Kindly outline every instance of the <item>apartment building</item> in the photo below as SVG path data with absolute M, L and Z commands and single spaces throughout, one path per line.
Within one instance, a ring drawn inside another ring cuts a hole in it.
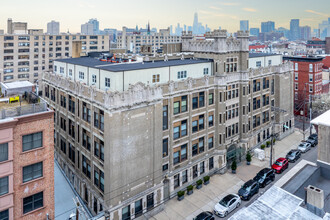
M 323 80 L 322 76 L 323 68 L 322 69 L 323 63 L 323 57 L 301 57 L 295 56 L 297 57 L 283 57 L 283 60 L 287 60 L 293 62 L 294 66 L 294 108 L 295 114 L 300 115 L 302 110 L 303 112 L 304 110 L 306 117 L 307 115 L 309 99 L 315 95 L 323 94 L 322 90 L 323 86 L 322 82 Z M 306 106 L 304 108 L 304 101 Z
M 78 53 L 85 53 L 99 51 L 109 51 L 109 36 L 105 35 L 73 35 L 69 34 L 55 35 L 40 34 L 30 35 L 0 35 L 0 59 L 1 63 L 0 72 L 0 81 L 4 82 L 23 81 L 27 80 L 33 83 L 41 82 L 43 71 L 51 71 L 53 66 L 53 61 L 60 58 L 71 57 L 76 50 L 74 48 L 75 42 L 81 42 L 81 48 L 79 48 Z
M 137 31 L 133 32 L 128 32 L 126 27 L 123 27 L 122 32 L 119 32 L 117 36 L 117 48 L 124 48 L 128 51 L 135 54 L 141 52 L 141 47 L 145 45 L 147 45 L 151 47 L 151 51 L 149 51 L 156 54 L 157 50 L 163 49 L 163 44 L 174 43 L 179 43 L 181 42 L 181 38 L 180 36 L 176 36 L 170 35 L 170 28 L 166 29 L 160 29 L 158 33 L 152 32 L 145 32 L 145 33 Z
M 193 58 L 173 60 L 113 64 L 90 58 L 63 59 L 55 61 L 54 72 L 45 72 L 43 80 L 45 98 L 55 113 L 55 157 L 81 197 L 94 215 L 106 210 L 111 219 L 133 219 L 142 215 L 149 217 L 163 208 L 164 202 L 206 175 L 224 172 L 233 160 L 244 160 L 246 152 L 268 141 L 273 127 L 277 138 L 282 138 L 293 131 L 293 92 L 292 64 L 288 63 L 256 69 L 248 69 L 248 34 L 244 32 L 237 32 L 237 38 L 227 37 L 226 31 L 215 31 L 207 34 L 208 40 L 193 40 L 192 33 L 184 34 L 182 48 L 185 51 L 195 52 Z M 285 109 L 285 112 L 275 113 L 277 108 Z
M 54 151 L 53 132 L 54 126 L 53 111 L 49 110 L 45 102 L 38 102 L 38 97 L 28 92 L 28 97 L 22 98 L 25 91 L 29 90 L 33 85 L 26 82 L 18 82 L 14 83 L 2 84 L 2 93 L 5 89 L 9 95 L 1 98 L 0 107 L 0 212 L 0 219 L 26 219 L 54 219 Z M 8 90 L 15 91 L 12 93 Z

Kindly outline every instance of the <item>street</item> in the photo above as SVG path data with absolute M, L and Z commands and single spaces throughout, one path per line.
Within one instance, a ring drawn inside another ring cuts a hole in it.
M 316 147 L 312 147 L 308 152 L 302 154 L 301 158 L 297 161 L 294 163 L 289 163 L 289 167 L 281 174 L 275 174 L 275 181 L 271 183 L 264 188 L 260 188 L 258 194 L 253 196 L 250 200 L 251 201 L 242 201 L 240 207 L 231 212 L 227 217 L 223 218 L 216 216 L 215 219 L 228 219 L 236 212 L 243 207 L 248 206 L 252 203 L 267 190 L 284 175 L 298 163 L 303 159 L 306 160 L 313 162 L 316 162 L 317 158 L 317 145 Z

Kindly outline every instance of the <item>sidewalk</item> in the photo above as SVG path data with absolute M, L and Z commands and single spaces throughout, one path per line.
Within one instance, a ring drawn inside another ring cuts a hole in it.
M 203 211 L 212 211 L 216 203 L 225 196 L 230 193 L 236 193 L 243 183 L 254 177 L 259 170 L 265 167 L 269 167 L 269 162 L 270 148 L 265 148 L 266 158 L 264 161 L 260 161 L 256 158 L 253 158 L 251 164 L 249 166 L 244 163 L 237 168 L 237 173 L 233 174 L 229 171 L 223 175 L 217 174 L 213 175 L 210 180 L 210 184 L 206 186 L 204 184 L 202 189 L 198 190 L 194 188 L 194 192 L 191 196 L 185 195 L 184 200 L 178 201 L 176 197 L 167 202 L 163 211 L 149 219 L 165 220 L 176 219 L 192 219 Z M 285 156 L 289 150 L 297 147 L 298 143 L 302 140 L 303 136 L 300 131 L 296 131 L 282 140 L 275 143 L 274 148 L 274 159 Z

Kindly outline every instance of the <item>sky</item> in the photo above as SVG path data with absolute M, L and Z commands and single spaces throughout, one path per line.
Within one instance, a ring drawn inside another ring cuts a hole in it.
M 81 24 L 85 23 L 91 18 L 97 18 L 100 23 L 100 29 L 111 28 L 122 29 L 122 25 L 133 28 L 137 25 L 144 28 L 149 20 L 151 27 L 162 28 L 166 28 L 173 24 L 174 28 L 178 23 L 188 25 L 192 25 L 195 11 L 198 13 L 199 20 L 203 25 L 207 24 L 212 29 L 216 29 L 220 26 L 230 32 L 234 32 L 238 30 L 240 20 L 250 20 L 250 27 L 260 27 L 260 22 L 270 20 L 275 22 L 276 28 L 281 27 L 289 28 L 290 19 L 296 18 L 300 19 L 300 26 L 308 25 L 314 28 L 318 28 L 318 23 L 330 17 L 330 0 L 319 0 L 315 1 L 307 0 L 115 0 L 102 0 L 100 1 L 92 0 L 0 0 L 0 29 L 7 30 L 7 19 L 11 17 L 14 21 L 28 22 L 28 28 L 35 29 L 42 28 L 45 32 L 47 28 L 47 22 L 55 20 L 60 22 L 60 32 L 67 32 L 68 30 L 72 33 L 80 32 Z

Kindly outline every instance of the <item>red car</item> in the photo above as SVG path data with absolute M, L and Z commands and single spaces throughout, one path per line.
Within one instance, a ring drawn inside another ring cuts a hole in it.
M 279 158 L 278 158 L 274 164 L 272 165 L 272 169 L 277 173 L 281 173 L 286 169 L 288 168 L 289 164 L 288 160 L 285 158 L 281 158 L 283 157 Z

